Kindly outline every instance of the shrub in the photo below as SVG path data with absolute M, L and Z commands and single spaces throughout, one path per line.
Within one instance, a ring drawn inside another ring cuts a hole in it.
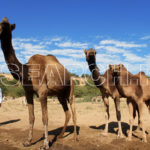
M 10 96 L 15 98 L 16 97 L 20 97 L 25 95 L 23 87 L 20 85 L 18 81 L 14 79 L 12 80 L 7 80 L 4 76 L 0 76 L 0 87 L 2 90 L 3 96 Z
M 74 86 L 79 85 L 80 81 L 79 83 L 79 80 L 74 80 L 74 85 L 76 85 Z
M 101 95 L 101 93 L 99 89 L 94 85 L 93 81 L 89 78 L 88 77 L 88 81 L 85 86 L 75 86 L 75 92 L 74 90 L 75 94 L 75 97 L 81 98 L 81 97 L 85 99 L 85 101 L 90 101 L 90 100 L 92 97 Z

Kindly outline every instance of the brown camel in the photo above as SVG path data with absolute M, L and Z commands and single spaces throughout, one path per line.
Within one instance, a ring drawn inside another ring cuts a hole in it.
M 132 136 L 133 116 L 132 118 L 134 103 L 138 104 L 137 105 L 139 110 L 140 119 L 140 123 L 143 133 L 143 141 L 146 142 L 147 142 L 145 131 L 145 128 L 143 122 L 143 104 L 145 103 L 148 107 L 150 113 L 150 83 L 149 85 L 150 80 L 146 77 L 145 73 L 141 72 L 135 75 L 134 75 L 127 71 L 128 70 L 124 67 L 125 66 L 121 64 L 119 65 L 110 65 L 110 69 L 114 78 L 115 78 L 115 84 L 121 96 L 126 97 L 128 98 L 130 106 L 129 110 L 130 112 L 130 129 L 128 137 L 128 140 L 131 140 Z
M 35 94 L 39 97 L 41 105 L 42 113 L 42 119 L 44 127 L 45 132 L 45 136 L 44 143 L 41 149 L 49 149 L 48 134 L 48 123 L 47 100 L 47 96 L 53 96 L 53 95 L 57 96 L 64 110 L 65 114 L 66 117 L 64 126 L 59 136 L 61 138 L 62 138 L 70 118 L 70 112 L 68 108 L 68 103 L 70 103 L 71 110 L 73 115 L 74 129 L 74 136 L 75 140 L 77 138 L 76 127 L 76 116 L 74 103 L 73 96 L 74 92 L 73 87 L 73 83 L 71 79 L 70 75 L 66 69 L 62 66 L 56 58 L 55 56 L 50 55 L 46 56 L 42 55 L 35 55 L 30 58 L 27 64 L 21 64 L 18 60 L 15 54 L 15 52 L 12 45 L 12 32 L 15 28 L 15 24 L 11 24 L 9 23 L 7 18 L 4 18 L 0 24 L 0 34 L 1 46 L 4 54 L 5 60 L 11 73 L 15 79 L 20 80 L 22 84 L 25 91 L 25 95 L 27 100 L 29 113 L 29 134 L 28 138 L 24 144 L 24 146 L 30 146 L 31 144 L 33 133 L 34 119 L 35 121 L 34 112 L 34 108 L 33 95 Z
M 102 99 L 103 99 L 106 110 L 106 114 L 105 116 L 106 122 L 105 129 L 103 134 L 106 135 L 108 134 L 108 124 L 110 116 L 109 111 L 109 101 L 108 99 L 110 95 L 114 100 L 116 112 L 116 118 L 117 116 L 119 130 L 118 131 L 118 136 L 122 137 L 123 136 L 122 132 L 121 123 L 120 103 L 120 95 L 117 89 L 113 83 L 112 80 L 112 76 L 110 70 L 108 70 L 103 74 L 105 75 L 100 75 L 99 70 L 96 64 L 96 50 L 91 48 L 88 50 L 85 49 L 84 51 L 86 58 L 87 63 L 88 61 L 89 68 L 92 74 L 92 77 L 95 84 L 100 90 L 102 94 Z

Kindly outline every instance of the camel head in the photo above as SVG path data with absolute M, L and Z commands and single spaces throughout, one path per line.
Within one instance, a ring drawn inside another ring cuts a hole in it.
M 87 50 L 85 48 L 84 52 L 86 57 L 86 61 L 89 63 L 95 63 L 96 57 L 96 49 L 91 48 Z
M 123 64 L 118 64 L 120 65 L 109 65 L 109 70 L 110 70 L 112 75 L 115 77 L 116 77 L 120 76 L 121 71 L 122 71 Z
M 7 17 L 3 18 L 2 22 L 0 22 L 0 41 L 3 37 L 5 39 L 13 37 L 12 36 L 12 32 L 11 34 L 12 30 L 16 29 L 15 28 L 15 24 L 10 24 L 7 18 L 5 18 Z

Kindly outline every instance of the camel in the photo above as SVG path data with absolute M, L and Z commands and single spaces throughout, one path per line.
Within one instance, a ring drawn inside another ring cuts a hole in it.
M 102 94 L 102 98 L 104 102 L 104 105 L 106 110 L 105 119 L 106 123 L 103 135 L 107 136 L 108 134 L 108 125 L 110 116 L 109 111 L 109 101 L 108 99 L 110 95 L 114 100 L 116 112 L 116 115 L 118 123 L 118 128 L 119 126 L 118 133 L 117 137 L 123 137 L 123 135 L 121 125 L 121 121 L 120 104 L 120 95 L 117 89 L 113 83 L 112 81 L 112 77 L 111 73 L 109 69 L 102 75 L 99 72 L 99 70 L 96 64 L 96 50 L 91 48 L 88 50 L 85 49 L 84 51 L 86 58 L 86 60 L 89 66 L 89 70 L 91 71 L 93 80 L 96 86 L 100 90 Z
M 32 56 L 26 64 L 21 64 L 17 58 L 12 44 L 12 32 L 15 28 L 15 24 L 10 24 L 7 18 L 4 18 L 0 24 L 0 37 L 2 50 L 4 54 L 5 60 L 12 75 L 15 79 L 21 81 L 23 87 L 25 91 L 25 95 L 27 100 L 28 105 L 29 117 L 29 132 L 28 139 L 24 142 L 23 146 L 30 146 L 32 143 L 34 120 L 35 120 L 34 111 L 34 106 L 33 95 L 35 94 L 39 97 L 41 105 L 42 113 L 42 119 L 45 133 L 44 142 L 43 146 L 39 149 L 46 150 L 44 149 L 49 149 L 48 132 L 48 123 L 47 100 L 47 96 L 53 96 L 53 95 L 58 97 L 59 101 L 62 106 L 65 113 L 65 123 L 63 128 L 59 136 L 57 137 L 62 138 L 64 134 L 64 133 L 71 116 L 68 106 L 68 102 L 70 105 L 73 117 L 74 129 L 74 138 L 77 139 L 76 126 L 76 116 L 74 100 L 74 96 L 73 81 L 70 76 L 69 72 L 62 66 L 55 56 L 51 55 L 36 55 Z
M 142 134 L 142 138 L 144 142 L 148 142 L 147 141 L 144 124 L 143 121 L 143 104 L 145 103 L 147 106 L 149 110 L 149 114 L 150 112 L 150 84 L 149 86 L 150 79 L 147 78 L 144 72 L 139 72 L 138 74 L 134 75 L 129 72 L 122 64 L 118 64 L 120 65 L 110 65 L 109 67 L 113 76 L 115 79 L 115 84 L 121 96 L 128 98 L 130 106 L 129 110 L 130 112 L 130 121 L 129 119 L 130 125 L 130 130 L 128 136 L 128 140 L 131 141 L 132 139 L 132 134 L 133 118 L 132 113 L 133 115 L 134 107 L 134 103 L 136 103 L 138 107 L 139 111 L 140 119 L 140 124 L 143 132 Z

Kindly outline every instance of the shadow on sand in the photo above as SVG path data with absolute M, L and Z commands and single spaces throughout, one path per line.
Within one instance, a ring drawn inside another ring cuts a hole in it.
M 48 135 L 54 135 L 54 139 L 53 137 L 52 141 L 49 142 L 49 144 L 50 148 L 53 144 L 54 143 L 56 142 L 58 134 L 59 135 L 60 134 L 63 127 L 61 127 L 50 131 L 48 131 Z M 63 137 L 64 138 L 68 136 L 73 133 L 74 133 L 74 126 L 69 126 L 67 127 L 65 132 L 70 132 L 68 134 Z M 35 142 L 31 144 L 34 145 L 42 140 L 44 140 L 44 134 L 43 137 L 42 137 L 38 140 Z M 80 128 L 81 127 L 77 126 L 77 135 L 79 135 Z
M 108 132 L 114 134 L 116 134 L 117 136 L 118 130 L 118 123 L 116 122 L 110 122 L 108 126 Z M 129 124 L 124 122 L 121 122 L 122 130 L 123 134 L 127 137 L 128 136 L 127 132 L 129 129 Z M 101 125 L 97 127 L 95 126 L 91 126 L 89 127 L 93 129 L 104 130 L 105 128 L 105 124 Z M 137 126 L 133 126 L 133 130 L 134 132 L 137 128 Z M 133 134 L 133 137 L 134 135 L 137 139 L 138 137 L 137 136 Z
M 20 121 L 22 119 L 18 119 L 14 120 L 11 120 L 0 123 L 0 127 L 1 126 L 13 123 Z

